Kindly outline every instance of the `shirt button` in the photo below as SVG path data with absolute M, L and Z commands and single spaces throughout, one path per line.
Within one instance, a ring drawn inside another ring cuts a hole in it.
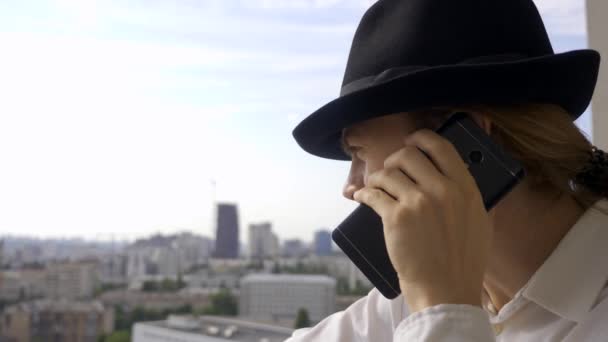
M 489 302 L 488 302 L 486 306 L 487 311 L 495 315 L 497 314 L 497 310 L 493 303 Z

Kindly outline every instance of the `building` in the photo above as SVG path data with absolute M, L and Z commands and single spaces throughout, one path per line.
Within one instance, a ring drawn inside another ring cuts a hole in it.
M 159 276 L 169 278 L 175 278 L 182 271 L 180 266 L 179 257 L 179 250 L 168 246 L 147 246 L 143 247 L 132 247 L 127 250 L 127 260 L 126 271 L 128 280 L 150 276 Z
M 182 279 L 186 283 L 188 288 L 197 289 L 201 289 L 218 290 L 222 288 L 227 288 L 233 290 L 239 287 L 241 275 L 245 272 L 242 270 L 237 270 L 215 271 L 208 269 L 201 269 L 183 276 Z
M 603 150 L 608 151 L 608 71 L 608 39 L 606 39 L 608 32 L 608 23 L 605 19 L 605 14 L 608 13 L 608 2 L 605 0 L 587 0 L 587 27 L 589 43 L 589 47 L 597 50 L 601 53 L 602 57 L 598 82 L 594 95 L 592 106 L 593 116 L 592 120 L 593 124 L 593 136 L 594 144 Z
M 114 314 L 112 309 L 105 308 L 100 302 L 83 302 L 39 300 L 40 301 L 26 302 L 7 307 L 0 315 L 0 341 L 23 342 L 43 341 L 48 342 L 97 342 L 100 335 L 111 333 L 114 329 Z
M 21 286 L 26 299 L 39 299 L 44 297 L 46 292 L 45 285 L 45 281 L 47 274 L 47 269 L 20 269 L 19 273 L 21 280 Z
M 179 252 L 172 246 L 176 236 L 165 236 L 158 234 L 145 239 L 140 239 L 126 248 L 127 262 L 126 270 L 128 281 L 139 278 L 144 278 L 147 276 L 153 276 L 176 277 L 179 272 Z
M 179 251 L 174 248 L 168 247 L 166 248 L 159 248 L 155 249 L 152 255 L 152 259 L 156 265 L 157 275 L 168 277 L 176 277 L 183 272 L 179 260 Z
M 41 245 L 31 243 L 33 244 L 27 244 L 17 249 L 14 254 L 14 264 L 20 268 L 24 265 L 30 265 L 42 263 L 44 261 L 43 254 L 43 250 Z
M 189 233 L 182 233 L 175 235 L 156 235 L 146 239 L 141 239 L 126 248 L 126 277 L 130 281 L 151 276 L 158 276 L 168 278 L 176 278 L 180 275 L 185 274 L 196 266 L 204 264 L 208 264 L 212 246 L 212 240 L 206 237 Z
M 160 311 L 170 309 L 176 309 L 184 306 L 189 305 L 194 309 L 199 309 L 204 308 L 210 305 L 210 295 L 217 292 L 214 290 L 194 289 L 190 290 L 184 290 L 172 292 L 149 292 L 121 289 L 105 292 L 96 298 L 106 306 L 111 307 L 118 305 L 131 309 L 138 307 L 147 309 Z
M 128 280 L 135 278 L 157 273 L 157 267 L 151 259 L 151 256 L 153 247 L 136 247 L 130 246 L 127 250 L 126 254 L 127 256 L 126 275 Z
M 46 275 L 46 271 L 41 269 L 24 269 L 16 271 L 0 271 L 0 301 L 9 302 L 9 303 L 14 302 L 43 297 L 44 293 L 44 280 Z
M 127 283 L 127 256 L 123 254 L 109 254 L 101 257 L 98 271 L 99 273 L 99 281 L 104 284 L 123 284 Z
M 327 230 L 320 230 L 315 232 L 314 239 L 314 249 L 315 255 L 320 256 L 326 256 L 332 254 L 332 245 L 331 232 Z
M 235 259 L 239 257 L 239 227 L 237 210 L 237 206 L 233 204 L 218 204 L 217 219 L 216 241 L 214 253 L 215 258 Z
M 312 322 L 318 322 L 335 311 L 336 280 L 332 278 L 322 275 L 253 274 L 252 274 L 241 279 L 241 283 L 239 303 L 239 314 L 243 317 L 260 321 L 281 323 L 285 321 L 293 323 L 300 308 L 306 309 Z
M 4 240 L 2 239 L 0 239 L 0 270 L 3 269 L 5 260 L 4 257 Z
M 177 250 L 178 254 L 180 269 L 183 271 L 190 269 L 195 265 L 206 264 L 211 255 L 211 251 L 213 247 L 211 239 L 190 233 L 182 233 L 175 236 L 171 244 L 171 247 Z
M 164 342 L 169 341 L 192 342 L 221 342 L 226 341 L 237 342 L 282 342 L 292 335 L 292 329 L 266 325 L 257 323 L 234 319 L 206 316 L 199 317 L 170 315 L 167 320 L 162 321 L 138 323 L 134 325 L 132 342 Z
M 2 239 L 0 239 L 0 299 L 2 296 L 2 290 L 4 279 L 4 275 L 2 271 L 4 268 L 4 257 L 3 259 L 4 253 L 4 240 Z
M 319 256 L 311 255 L 304 258 L 281 258 L 274 262 L 266 262 L 265 269 L 269 274 L 277 263 L 279 267 L 292 269 L 303 268 L 309 273 L 313 271 L 319 274 L 326 274 L 338 281 L 345 281 L 348 286 L 351 290 L 360 287 L 371 289 L 373 286 L 369 280 L 353 262 L 344 254 L 339 250 L 330 256 Z
M 0 271 L 0 301 L 14 302 L 24 297 L 22 286 L 22 281 L 19 272 L 15 271 Z
M 289 258 L 301 258 L 307 256 L 308 250 L 305 244 L 299 239 L 292 239 L 284 241 L 282 252 L 282 256 Z
M 345 279 L 350 289 L 355 289 L 358 283 L 362 286 L 371 289 L 373 286 L 368 279 L 352 261 L 342 253 L 336 253 L 336 255 L 329 256 L 315 257 L 314 256 L 306 260 L 308 265 L 320 267 L 322 265 L 327 269 L 328 275 L 337 279 L 341 278 Z
M 249 225 L 249 255 L 250 259 L 273 259 L 279 256 L 279 243 L 277 235 L 272 230 L 272 224 L 268 222 L 264 223 Z
M 75 262 L 51 264 L 47 266 L 46 274 L 44 282 L 45 286 L 45 297 L 55 299 L 84 299 L 91 298 L 99 285 L 97 263 L 83 261 L 81 262 Z

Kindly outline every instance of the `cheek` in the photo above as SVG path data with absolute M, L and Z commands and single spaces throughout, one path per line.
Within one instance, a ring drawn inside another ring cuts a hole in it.
M 404 147 L 398 143 L 390 141 L 392 143 L 386 143 L 379 146 L 374 146 L 374 148 L 370 148 L 362 157 L 362 163 L 364 163 L 364 174 L 365 184 L 367 184 L 367 178 L 373 173 L 384 169 L 384 163 L 386 159 L 401 148 Z
M 382 170 L 384 167 L 384 158 L 370 158 L 363 163 L 365 163 L 364 174 L 364 184 L 368 184 L 367 180 L 369 176 L 375 172 Z

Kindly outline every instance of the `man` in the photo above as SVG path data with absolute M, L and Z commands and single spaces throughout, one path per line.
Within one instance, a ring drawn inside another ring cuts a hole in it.
M 343 192 L 345 197 L 368 205 L 382 217 L 387 250 L 399 277 L 402 295 L 390 301 L 374 291 L 344 311 L 332 315 L 313 328 L 297 330 L 289 341 L 596 341 L 608 337 L 608 328 L 602 323 L 608 316 L 608 269 L 608 200 L 608 158 L 604 152 L 592 147 L 572 122 L 588 107 L 598 75 L 599 54 L 591 49 L 554 54 L 538 11 L 531 0 L 380 0 L 365 13 L 354 37 L 340 96 L 303 120 L 293 132 L 302 149 L 320 157 L 351 161 L 351 170 Z M 456 110 L 467 111 L 479 126 L 523 163 L 528 176 L 491 211 L 486 212 L 478 189 L 465 164 L 451 144 L 433 131 L 439 119 Z

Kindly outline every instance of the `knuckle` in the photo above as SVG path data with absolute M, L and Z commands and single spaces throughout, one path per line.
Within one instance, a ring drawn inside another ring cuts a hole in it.
M 459 156 L 458 150 L 455 147 L 450 141 L 444 138 L 444 139 L 441 140 L 443 147 L 442 147 L 444 152 L 449 152 L 455 154 Z
M 393 167 L 400 165 L 404 159 L 408 158 L 409 151 L 408 153 L 408 150 L 412 147 L 407 145 L 403 147 L 402 147 L 398 150 L 392 153 L 389 157 L 385 159 L 384 164 L 384 168 Z
M 440 153 L 443 151 L 445 151 L 447 143 L 445 141 L 437 139 L 435 139 L 429 142 L 429 149 L 438 153 Z
M 455 192 L 455 185 L 452 180 L 447 179 L 449 180 L 445 180 L 436 183 L 434 191 L 436 195 L 439 199 L 444 199 L 448 197 L 453 193 Z
M 410 145 L 406 145 L 393 154 L 385 160 L 384 165 L 385 168 L 390 168 L 392 167 L 397 168 L 401 166 L 405 163 L 415 158 L 417 153 L 420 153 L 419 149 L 415 146 Z
M 420 191 L 415 191 L 417 192 L 413 192 L 409 199 L 410 205 L 410 207 L 416 209 L 414 210 L 418 210 L 425 207 L 429 204 L 429 197 L 424 193 Z
M 389 177 L 395 177 L 399 176 L 402 172 L 400 169 L 392 167 L 392 168 L 385 169 L 385 175 Z
M 402 158 L 402 149 L 392 154 L 387 158 L 385 160 L 383 165 L 385 169 L 386 168 L 394 167 L 398 165 L 399 165 L 400 161 Z
M 442 200 L 446 199 L 449 195 L 450 192 L 445 184 L 436 184 L 433 190 L 434 195 L 438 200 Z
M 404 156 L 408 156 L 418 151 L 418 149 L 417 147 L 412 145 L 407 145 L 409 146 L 405 146 L 402 150 L 402 152 Z
M 384 168 L 388 168 L 394 166 L 398 160 L 398 155 L 394 154 L 392 154 L 387 158 L 386 158 L 383 164 Z
M 393 166 L 388 168 L 385 168 L 380 171 L 380 173 L 382 177 L 386 177 L 392 175 L 392 170 L 394 170 Z
M 415 139 L 422 135 L 424 135 L 425 130 L 424 128 L 420 128 L 411 133 L 408 137 L 408 138 Z

